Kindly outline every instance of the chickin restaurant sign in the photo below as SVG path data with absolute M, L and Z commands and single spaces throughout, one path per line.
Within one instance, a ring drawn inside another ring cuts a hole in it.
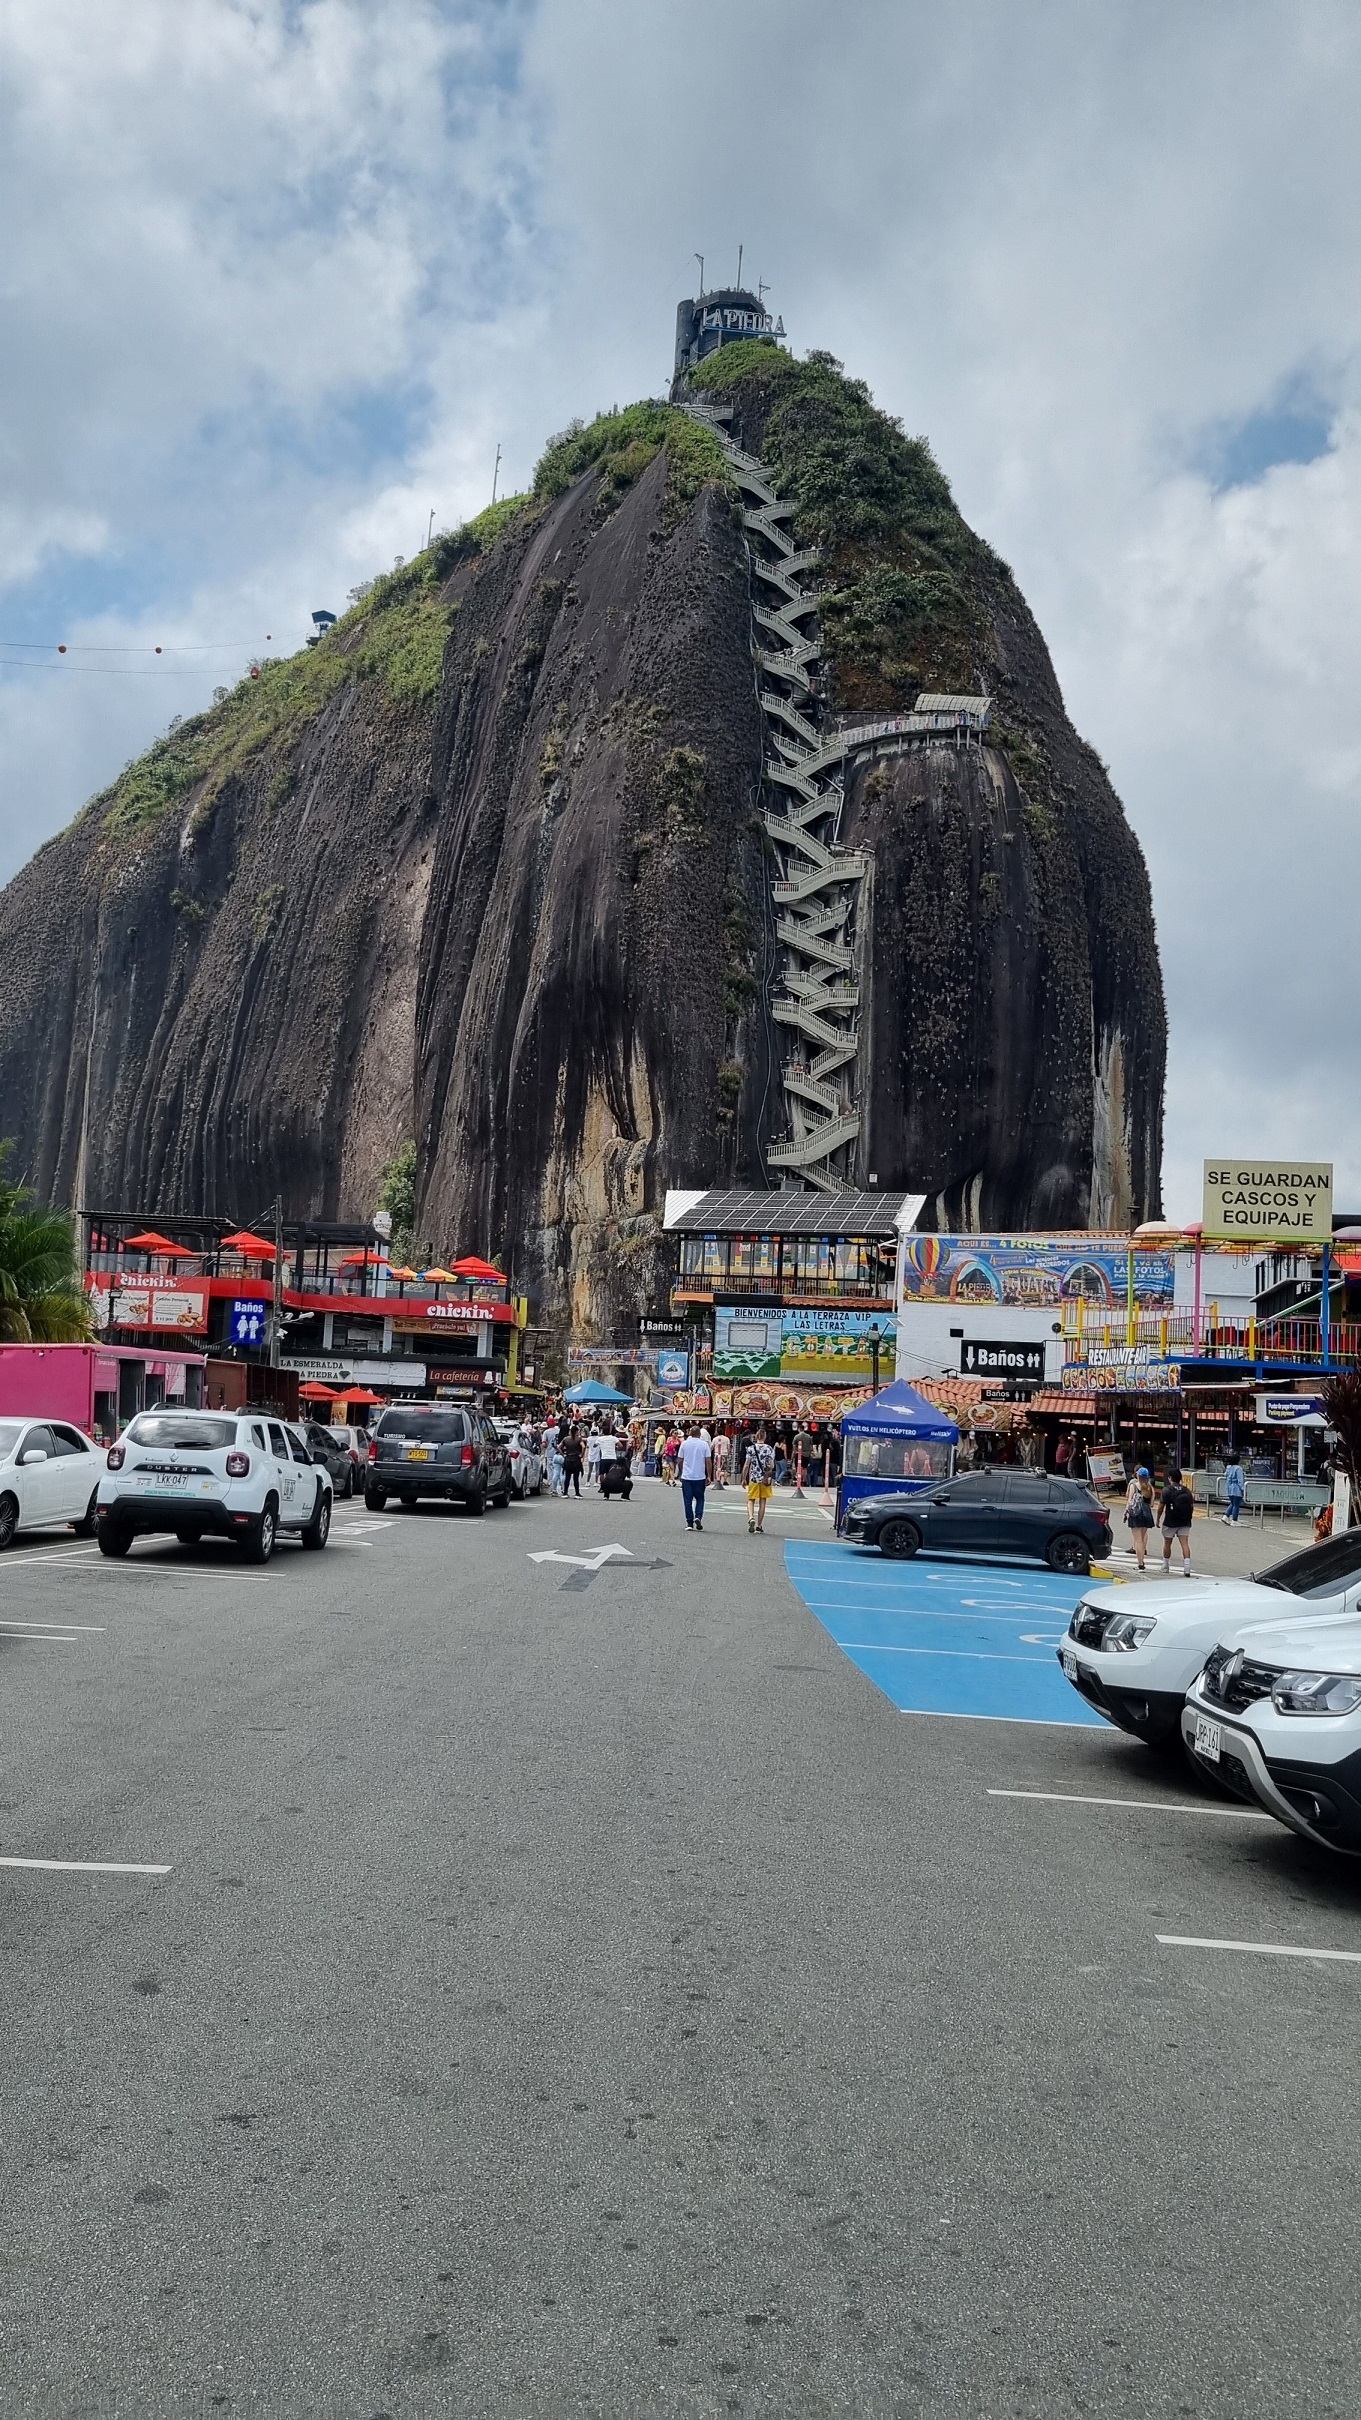
M 1204 1163 L 1202 1234 L 1206 1240 L 1229 1240 L 1265 1244 L 1329 1240 L 1332 1232 L 1333 1198 L 1333 1164 L 1306 1161 L 1282 1162 L 1221 1157 Z

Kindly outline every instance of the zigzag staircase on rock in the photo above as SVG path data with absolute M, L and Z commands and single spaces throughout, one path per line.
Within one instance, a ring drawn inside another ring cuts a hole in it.
M 797 1040 L 779 1070 L 787 1117 L 786 1130 L 763 1145 L 767 1164 L 829 1189 L 857 1181 L 863 1122 L 856 1084 L 862 999 L 868 973 L 861 908 L 870 855 L 838 846 L 846 759 L 855 753 L 895 753 L 965 724 L 976 730 L 986 723 L 986 700 L 921 698 L 916 712 L 829 734 L 820 729 L 811 671 L 821 661 L 817 590 L 803 583 L 819 556 L 798 550 L 784 527 L 796 504 L 777 496 L 769 471 L 726 433 L 732 410 L 682 394 L 678 406 L 715 433 L 742 495 L 752 574 L 753 654 L 766 733 L 764 828 L 778 851 L 778 871 L 771 884 L 776 936 L 785 949 L 781 985 L 770 1002 L 772 1018 Z M 966 716 L 956 710 L 967 705 L 984 711 Z M 923 708 L 956 708 L 948 717 Z

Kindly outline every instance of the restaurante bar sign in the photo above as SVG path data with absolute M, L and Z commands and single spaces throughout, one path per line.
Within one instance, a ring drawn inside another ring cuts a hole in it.
M 1327 1241 L 1332 1233 L 1333 1197 L 1333 1164 L 1303 1161 L 1279 1162 L 1221 1157 L 1204 1163 L 1202 1233 L 1206 1240 L 1234 1240 L 1252 1243 Z

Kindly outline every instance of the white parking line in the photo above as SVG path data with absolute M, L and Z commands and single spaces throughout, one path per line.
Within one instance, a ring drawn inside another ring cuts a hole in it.
M 106 1625 L 78 1625 L 67 1623 L 49 1623 L 22 1620 L 17 1618 L 0 1620 L 0 1632 L 14 1632 L 22 1634 L 33 1632 L 60 1631 L 65 1634 L 74 1633 L 103 1633 Z
M 1361 1951 L 1349 1951 L 1330 1948 L 1275 1944 L 1203 1937 L 1156 1935 L 1156 1941 L 1163 1946 L 1174 1946 L 1213 1950 L 1228 1950 L 1252 1954 L 1310 1960 L 1361 1963 Z
M 83 1546 L 55 1548 L 47 1551 L 11 1552 L 0 1565 L 0 1572 L 37 1564 L 51 1569 L 66 1561 L 99 1555 L 99 1547 Z
M 1226 1804 L 1169 1802 L 1128 1797 L 1105 1797 L 1086 1794 L 995 1788 L 989 1788 L 986 1794 L 996 1798 L 1021 1799 L 1070 1804 L 1074 1803 L 1105 1807 L 1130 1807 L 1178 1814 L 1217 1815 L 1272 1824 L 1276 1819 L 1264 1811 L 1233 1806 Z
M 172 1866 L 88 1861 L 72 1861 L 10 1856 L 0 1856 L 0 1867 L 48 1871 L 164 1877 L 173 1871 Z

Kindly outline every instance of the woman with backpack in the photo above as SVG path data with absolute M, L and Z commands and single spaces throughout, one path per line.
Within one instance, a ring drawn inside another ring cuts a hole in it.
M 1148 1537 L 1155 1524 L 1154 1495 L 1150 1471 L 1142 1465 L 1130 1483 L 1126 1499 L 1125 1522 L 1131 1533 L 1138 1571 L 1144 1571 Z

